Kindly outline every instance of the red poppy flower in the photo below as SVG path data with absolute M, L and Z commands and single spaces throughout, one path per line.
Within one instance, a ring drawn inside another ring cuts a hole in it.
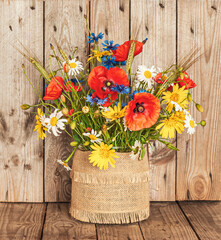
M 90 132 L 91 132 L 91 128 L 89 127 L 87 127 L 85 131 L 85 133 Z
M 115 59 L 115 61 L 120 61 L 118 62 L 126 61 L 128 56 L 129 50 L 132 42 L 136 42 L 135 50 L 134 52 L 134 56 L 135 56 L 142 52 L 143 44 L 144 43 L 134 40 L 129 40 L 131 41 L 126 41 L 125 43 L 121 45 L 115 50 L 113 52 Z
M 129 85 L 129 81 L 127 76 L 124 70 L 117 67 L 112 68 L 108 70 L 108 69 L 102 66 L 98 66 L 98 67 L 93 68 L 89 75 L 88 80 L 88 84 L 94 91 L 95 89 L 96 96 L 100 98 L 101 99 L 103 99 L 107 97 L 111 98 L 111 100 L 115 100 L 117 98 L 118 94 L 117 92 L 112 90 L 112 87 L 116 86 L 116 84 L 123 85 L 128 87 Z
M 160 111 L 160 103 L 158 99 L 153 95 L 149 93 L 144 92 L 142 93 L 138 93 L 134 95 L 134 100 L 130 101 L 126 110 L 125 117 L 126 122 L 129 129 L 133 131 L 137 131 L 145 128 L 149 128 L 156 123 L 159 117 Z
M 75 91 L 80 92 L 82 90 L 80 86 L 75 86 L 73 82 L 69 81 L 68 80 L 65 86 L 65 90 L 69 92 L 71 92 L 74 88 Z
M 55 77 L 53 78 L 52 78 L 49 84 L 46 89 L 45 93 L 45 97 L 44 95 L 43 100 L 54 100 L 59 98 L 62 92 L 65 88 L 64 84 L 64 80 L 60 77 Z
M 159 73 L 154 77 L 154 81 L 158 83 L 158 84 L 162 84 L 166 81 L 167 77 L 168 76 L 161 74 L 163 73 Z M 172 85 L 167 88 L 168 91 L 172 90 L 173 86 Z
M 189 89 L 193 88 L 197 86 L 192 80 L 192 78 L 191 80 L 189 76 L 185 71 L 184 74 L 180 75 L 182 76 L 176 79 L 178 80 L 176 80 L 178 83 L 180 87 L 186 86 L 185 87 L 185 89 L 188 89 L 189 87 Z M 186 87 L 188 86 L 188 88 Z
M 69 117 L 70 116 L 74 113 L 74 109 L 70 109 L 68 113 Z

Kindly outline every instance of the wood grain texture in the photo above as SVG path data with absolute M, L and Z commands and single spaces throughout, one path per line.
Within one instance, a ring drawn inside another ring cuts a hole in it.
M 190 222 L 201 240 L 207 240 L 205 239 L 214 240 L 221 239 L 221 202 L 179 202 L 179 204 L 183 210 L 186 216 Z
M 145 240 L 160 240 L 160 239 L 164 240 L 168 239 L 173 240 L 181 239 L 186 240 L 193 240 L 198 239 L 196 235 L 189 224 L 176 202 L 172 202 L 170 203 L 151 203 L 150 210 L 150 217 L 146 220 L 139 223 Z
M 165 1 L 143 0 L 138 1 L 134 0 L 131 0 L 131 36 L 137 37 L 137 40 L 141 41 L 148 37 L 148 40 L 144 46 L 141 54 L 135 57 L 133 71 L 136 71 L 138 65 L 145 65 L 148 67 L 155 66 L 164 69 L 171 64 L 175 63 L 176 59 L 176 1 L 174 0 Z M 153 152 L 150 158 L 150 200 L 165 201 L 171 201 L 175 200 L 175 180 L 176 158 L 176 153 L 168 149 L 162 144 L 155 142 L 153 146 Z
M 96 233 L 95 224 L 83 223 L 72 218 L 71 217 L 69 213 L 69 204 L 65 203 L 49 203 L 47 208 L 47 212 L 44 229 L 43 234 L 43 240 L 65 240 L 74 239 L 81 240 L 79 239 L 85 240 L 89 240 L 96 239 Z
M 13 46 L 22 49 L 20 42 L 29 49 L 36 53 L 37 57 L 41 60 L 43 59 L 43 51 L 35 51 L 35 49 L 42 49 L 43 39 L 43 1 L 1 1 L 0 6 L 0 12 L 1 16 L 0 21 L 0 46 L 1 50 L 0 59 L 0 80 L 1 84 L 0 91 L 0 101 L 1 105 L 0 112 L 0 182 L 2 183 L 0 189 L 0 201 L 23 201 L 36 202 L 43 201 L 43 146 L 42 141 L 38 139 L 37 133 L 32 133 L 35 125 L 35 116 L 29 113 L 34 110 L 23 112 L 19 106 L 25 103 L 36 104 L 38 99 L 25 77 L 21 66 L 24 62 L 27 74 L 31 79 L 35 87 L 37 87 L 39 75 L 32 65 L 25 60 L 24 58 Z
M 191 48 L 200 48 L 200 53 L 205 53 L 200 60 L 187 71 L 198 86 L 192 90 L 194 100 L 199 103 L 205 108 L 202 114 L 197 111 L 193 103 L 190 111 L 194 119 L 199 122 L 203 119 L 207 121 L 206 127 L 197 126 L 196 133 L 192 136 L 185 134 L 178 137 L 178 147 L 180 150 L 177 156 L 177 179 L 176 200 L 221 200 L 221 193 L 220 189 L 221 177 L 220 173 L 221 169 L 221 146 L 220 148 L 221 137 L 219 124 L 221 120 L 221 99 L 220 90 L 221 86 L 220 75 L 221 53 L 219 50 L 221 47 L 221 30 L 220 26 L 221 16 L 221 1 L 202 1 L 198 0 L 194 1 L 188 0 L 189 1 L 179 0 L 178 5 L 178 58 L 180 59 L 183 55 L 188 53 Z
M 101 225 L 97 224 L 96 226 L 97 230 L 97 236 L 98 240 L 129 240 L 127 239 L 136 240 L 143 240 L 143 238 L 138 224 L 136 223 L 132 224 L 118 225 Z
M 45 204 L 12 204 L 0 203 L 0 239 L 8 240 L 15 239 L 17 240 L 24 239 L 38 240 L 40 239 L 43 226 L 43 222 L 45 211 Z
M 105 33 L 103 40 L 114 40 L 115 43 L 121 44 L 129 39 L 129 0 L 121 0 L 117 1 L 107 0 L 94 0 L 92 1 L 91 2 L 90 13 L 90 17 L 91 31 L 97 34 L 101 32 Z
M 56 0 L 50 0 L 45 2 L 45 20 L 46 24 L 45 26 L 46 46 L 45 45 L 46 52 L 46 62 L 49 62 L 48 59 L 51 52 L 49 43 L 55 44 L 55 39 L 66 53 L 71 55 L 75 47 L 78 46 L 78 55 L 80 61 L 85 62 L 86 56 L 88 52 L 86 34 L 86 29 L 84 17 L 84 14 L 88 15 L 89 6 L 88 8 L 89 1 L 85 0 L 81 1 L 62 0 L 64 1 Z M 69 172 L 57 163 L 58 159 L 64 160 L 68 157 L 72 150 L 69 144 L 73 140 L 65 133 L 60 136 L 56 137 L 49 135 L 46 140 L 45 147 L 45 200 L 50 202 L 57 201 L 70 201 L 71 193 L 71 180 L 69 176 Z M 51 63 L 56 67 L 56 62 Z

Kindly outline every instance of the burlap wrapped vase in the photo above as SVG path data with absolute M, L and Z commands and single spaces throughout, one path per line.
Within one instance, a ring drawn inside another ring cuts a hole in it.
M 149 214 L 149 169 L 148 154 L 146 154 L 143 160 L 133 160 L 129 157 L 130 153 L 124 153 L 116 152 L 119 157 L 116 160 L 115 168 L 109 167 L 108 170 L 101 170 L 90 163 L 88 157 L 91 151 L 85 151 L 77 150 L 74 156 L 71 174 L 72 182 L 72 190 L 70 214 L 75 218 L 81 221 L 94 223 L 111 224 L 119 224 L 136 222 L 148 218 Z

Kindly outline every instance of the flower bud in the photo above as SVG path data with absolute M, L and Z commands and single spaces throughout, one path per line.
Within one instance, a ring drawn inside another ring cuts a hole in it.
M 25 65 L 23 63 L 22 66 L 23 70 L 25 67 Z
M 67 73 L 69 69 L 68 64 L 66 62 L 63 67 L 65 73 Z
M 54 46 L 50 43 L 50 47 L 53 51 L 54 50 Z
M 95 119 L 99 117 L 99 110 L 96 110 L 94 113 L 94 117 Z
M 107 125 L 103 124 L 102 126 L 102 130 L 103 132 L 107 132 Z
M 199 112 L 203 112 L 203 108 L 200 104 L 196 104 L 196 107 Z
M 85 143 L 82 145 L 87 146 L 91 143 L 89 141 L 85 141 L 87 142 L 83 142 Z
M 146 141 L 144 137 L 142 136 L 141 135 L 141 139 L 140 139 L 142 144 L 146 144 Z
M 60 95 L 62 96 L 60 97 L 62 102 L 66 103 L 64 102 L 66 102 L 66 97 L 65 99 L 64 95 Z
M 73 120 L 70 124 L 70 126 L 72 130 L 75 129 L 76 125 L 76 122 L 74 121 Z
M 190 103 L 192 100 L 192 95 L 189 93 L 188 92 L 187 98 Z
M 89 107 L 85 106 L 83 107 L 82 108 L 82 112 L 86 114 L 87 113 L 89 112 Z
M 62 111 L 63 115 L 68 115 L 69 110 L 67 108 L 63 108 Z
M 205 125 L 206 127 L 206 121 L 204 120 L 203 119 L 200 123 L 200 125 L 204 127 Z
M 74 141 L 69 144 L 72 146 L 77 146 L 78 144 L 78 142 Z
M 26 110 L 30 108 L 31 106 L 27 104 L 23 104 L 20 106 L 22 110 Z

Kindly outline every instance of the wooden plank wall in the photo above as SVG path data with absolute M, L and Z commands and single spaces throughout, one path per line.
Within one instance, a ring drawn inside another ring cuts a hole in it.
M 221 41 L 221 30 L 219 24 L 221 17 L 221 4 L 219 0 L 214 1 L 198 0 L 159 0 L 74 0 L 26 0 L 2 0 L 0 4 L 0 44 L 1 48 L 0 61 L 0 79 L 2 87 L 0 89 L 0 180 L 0 201 L 37 202 L 47 201 L 52 202 L 65 202 L 70 200 L 71 183 L 68 172 L 56 163 L 56 159 L 64 159 L 71 150 L 69 145 L 70 139 L 64 136 L 57 138 L 49 135 L 43 144 L 33 132 L 34 124 L 34 119 L 28 112 L 24 113 L 18 108 L 21 103 L 37 103 L 37 98 L 22 73 L 21 64 L 25 63 L 26 71 L 37 86 L 38 74 L 12 46 L 18 44 L 18 40 L 37 55 L 39 59 L 47 65 L 50 53 L 50 43 L 55 44 L 55 40 L 63 47 L 66 52 L 72 52 L 75 46 L 79 46 L 78 55 L 81 61 L 85 62 L 85 56 L 89 51 L 86 37 L 87 33 L 84 18 L 84 13 L 88 18 L 93 33 L 105 32 L 105 39 L 113 40 L 121 44 L 131 36 L 137 35 L 140 41 L 147 37 L 149 38 L 141 55 L 137 56 L 135 60 L 135 65 L 144 64 L 163 68 L 179 59 L 192 48 L 200 47 L 201 53 L 205 53 L 198 63 L 188 71 L 199 86 L 193 90 L 193 95 L 204 107 L 204 114 L 199 114 L 193 106 L 191 111 L 196 120 L 200 121 L 201 117 L 208 122 L 206 128 L 197 127 L 196 134 L 191 137 L 185 134 L 178 136 L 177 145 L 180 149 L 178 153 L 170 151 L 158 144 L 155 144 L 154 151 L 150 157 L 151 169 L 150 195 L 152 200 L 159 201 L 190 200 L 221 200 L 220 185 L 221 181 L 220 170 L 221 141 L 219 123 L 221 119 L 221 98 L 219 93 L 221 88 L 219 69 L 221 61 L 220 49 Z

